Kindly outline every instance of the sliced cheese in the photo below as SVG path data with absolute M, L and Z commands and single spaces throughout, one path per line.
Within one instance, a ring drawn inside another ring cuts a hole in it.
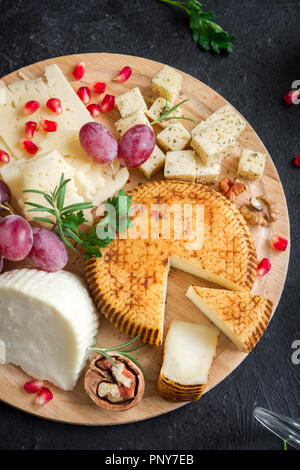
M 209 374 L 215 355 L 220 332 L 215 326 L 198 324 L 181 321 L 172 321 L 167 336 L 164 348 L 163 362 L 158 381 L 158 393 L 165 398 L 174 401 L 186 401 L 199 399 L 204 390 L 207 383 Z
M 164 98 L 166 93 L 168 100 L 174 103 L 178 97 L 180 91 L 182 86 L 182 75 L 170 66 L 166 65 L 152 78 L 152 89 L 154 93 Z
M 257 152 L 253 150 L 247 149 L 243 149 L 239 162 L 237 173 L 237 175 L 250 180 L 260 180 L 263 175 L 265 167 L 266 161 L 266 153 Z
M 200 158 L 196 157 L 196 181 L 197 183 L 206 184 L 212 184 L 216 183 L 220 175 L 221 169 L 221 165 L 218 163 L 216 163 L 208 165 L 204 165 L 200 159 Z
M 141 165 L 139 166 L 139 170 L 143 172 L 147 179 L 149 179 L 163 167 L 165 162 L 165 155 L 160 148 L 159 148 L 156 144 L 152 153 L 148 159 Z
M 51 64 L 45 68 L 45 76 L 32 80 L 21 80 L 8 85 L 5 89 L 6 97 L 5 104 L 1 104 L 0 98 L 0 135 L 6 144 L 13 156 L 17 159 L 28 158 L 28 155 L 20 144 L 20 139 L 24 138 L 24 128 L 25 124 L 28 120 L 32 120 L 38 123 L 42 119 L 46 119 L 56 121 L 58 125 L 58 131 L 74 130 L 79 131 L 82 125 L 93 120 L 89 112 L 79 98 L 68 81 L 67 81 L 59 67 L 55 64 Z M 54 97 L 60 99 L 62 104 L 63 111 L 60 115 L 55 115 L 45 106 L 48 99 Z M 22 111 L 24 104 L 31 100 L 36 100 L 40 102 L 41 106 L 32 116 L 25 116 Z M 46 136 L 44 132 L 40 131 L 35 133 L 34 142 L 39 146 Z
M 143 112 L 147 111 L 147 106 L 139 88 L 136 87 L 116 97 L 116 104 L 118 108 L 122 118 L 123 118 L 139 110 L 143 111 Z
M 132 127 L 137 125 L 142 124 L 150 126 L 150 123 L 145 114 L 143 110 L 138 110 L 133 113 L 129 115 L 124 118 L 122 118 L 115 122 L 115 126 L 119 136 L 121 136 L 125 133 Z
M 186 181 L 195 182 L 196 174 L 196 165 L 195 152 L 191 150 L 183 150 L 181 151 L 177 151 L 167 152 L 164 171 L 164 175 L 166 179 L 177 179 Z
M 200 133 L 193 136 L 191 143 L 192 147 L 200 157 L 204 165 L 217 163 L 221 163 L 223 159 L 230 155 L 236 142 L 236 136 L 229 131 L 220 121 L 216 121 Z
M 268 299 L 258 296 L 254 296 L 249 292 L 230 292 L 226 290 L 205 288 L 190 286 L 186 294 L 189 299 L 235 344 L 237 348 L 243 352 L 250 352 L 262 336 L 269 322 L 272 312 L 272 302 Z
M 158 97 L 151 106 L 149 110 L 145 112 L 147 113 L 146 114 L 151 121 L 155 121 L 160 118 L 164 109 L 166 105 L 166 99 L 161 97 Z M 167 127 L 177 122 L 176 119 L 172 119 L 174 120 L 167 120 L 159 122 L 157 123 L 162 127 Z M 181 109 L 182 108 L 178 107 L 173 112 L 168 115 L 168 118 L 174 117 L 178 117 L 182 115 Z M 168 110 L 175 106 L 174 105 L 174 104 L 168 101 L 167 104 L 166 110 Z
M 245 122 L 239 114 L 228 104 L 222 107 L 212 114 L 205 120 L 200 122 L 198 125 L 193 128 L 191 132 L 192 136 L 197 135 L 209 126 L 217 121 L 219 121 L 225 125 L 231 133 L 237 137 L 243 132 L 246 126 Z
M 189 132 L 181 123 L 177 122 L 177 123 L 171 125 L 166 128 L 157 135 L 157 141 L 160 146 L 167 150 L 173 151 L 176 150 L 184 150 L 188 146 L 190 142 L 191 136 Z
M 6 351 L 6 361 L 21 367 L 26 373 L 34 378 L 47 380 L 64 390 L 70 390 L 74 388 L 88 356 L 88 347 L 94 343 L 94 339 L 97 333 L 98 321 L 95 308 L 83 281 L 75 275 L 65 271 L 50 273 L 33 269 L 20 269 L 4 273 L 0 277 L 0 340 L 5 343 Z

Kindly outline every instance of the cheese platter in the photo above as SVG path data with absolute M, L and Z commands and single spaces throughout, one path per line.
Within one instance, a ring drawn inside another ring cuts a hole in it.
M 173 410 L 190 400 L 195 400 L 215 386 L 239 365 L 261 337 L 279 301 L 285 280 L 289 256 L 289 244 L 276 250 L 280 240 L 289 240 L 289 219 L 284 193 L 274 163 L 255 131 L 222 97 L 203 83 L 181 71 L 147 59 L 118 54 L 96 53 L 60 57 L 33 64 L 2 78 L 0 92 L 0 148 L 11 160 L 0 165 L 1 178 L 10 188 L 12 210 L 32 223 L 35 244 L 27 259 L 11 262 L 2 241 L 4 263 L 0 283 L 2 303 L 0 307 L 0 339 L 6 343 L 9 361 L 0 365 L 0 399 L 11 405 L 38 416 L 68 423 L 91 425 L 113 425 L 147 419 Z M 84 245 L 90 257 L 68 247 L 66 263 L 48 273 L 39 257 L 38 243 L 51 221 L 45 222 L 39 191 L 51 194 L 63 174 L 70 180 L 66 186 L 64 206 L 93 203 L 93 212 L 85 210 L 87 224 L 99 219 L 98 206 L 121 189 L 131 196 L 133 202 L 149 207 L 149 222 L 157 215 L 150 204 L 159 202 L 183 204 L 197 201 L 209 209 L 209 217 L 205 216 L 204 228 L 212 235 L 204 239 L 205 250 L 185 250 L 181 242 L 172 243 L 159 240 L 149 246 L 145 240 L 124 240 L 118 237 L 102 249 L 102 258 L 98 257 L 93 243 Z M 145 383 L 128 358 L 119 364 L 126 378 L 120 376 L 115 362 L 104 362 L 107 353 L 119 361 L 121 356 L 109 349 L 121 343 L 127 344 L 134 335 L 146 344 L 135 352 L 146 374 Z M 192 378 L 174 371 L 174 363 L 181 363 L 174 351 L 174 341 L 189 350 L 187 336 L 195 332 L 185 366 L 193 355 L 203 355 Z M 130 380 L 137 384 L 135 397 L 125 399 L 131 404 L 115 411 L 120 389 L 108 392 L 103 377 L 116 380 L 123 389 Z M 34 396 L 24 391 L 24 384 L 32 379 L 42 379 L 54 396 L 45 406 L 38 406 Z M 147 157 L 132 165 L 132 154 L 128 150 L 136 127 L 152 147 Z M 85 125 L 90 132 L 98 129 L 101 122 L 102 139 L 93 155 Z M 238 318 L 253 317 L 253 322 L 227 321 L 230 311 Z M 10 312 L 20 312 L 19 321 L 26 323 L 26 329 L 17 327 L 15 315 Z M 100 354 L 89 366 L 87 350 Z M 98 326 L 97 343 L 102 349 L 92 348 Z M 32 339 L 29 346 L 22 332 Z M 118 142 L 118 160 L 113 156 Z

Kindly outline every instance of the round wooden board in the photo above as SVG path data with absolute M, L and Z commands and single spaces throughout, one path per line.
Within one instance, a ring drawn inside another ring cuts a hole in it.
M 88 425 L 111 425 L 137 421 L 153 417 L 173 410 L 184 404 L 169 403 L 156 394 L 156 384 L 161 358 L 161 348 L 146 346 L 139 351 L 139 359 L 149 373 L 144 397 L 138 406 L 125 412 L 110 412 L 98 408 L 85 393 L 83 386 L 83 376 L 73 392 L 65 392 L 49 384 L 54 393 L 54 399 L 42 408 L 35 406 L 33 396 L 23 392 L 23 384 L 30 378 L 18 368 L 8 364 L 0 366 L 0 399 L 13 406 L 41 417 L 68 423 Z M 163 65 L 160 63 L 132 56 L 102 53 L 96 53 L 61 57 L 37 63 L 10 74 L 3 78 L 6 85 L 22 77 L 35 78 L 43 74 L 46 65 L 56 63 L 63 71 L 75 90 L 84 85 L 88 85 L 96 81 L 103 81 L 107 83 L 107 93 L 118 95 L 138 85 L 149 104 L 155 99 L 151 89 L 151 79 Z M 268 153 L 266 168 L 262 181 L 248 183 L 248 192 L 238 197 L 238 205 L 248 198 L 250 193 L 254 195 L 267 194 L 277 201 L 280 209 L 280 218 L 269 228 L 256 227 L 251 229 L 259 258 L 268 257 L 273 265 L 269 275 L 256 280 L 253 292 L 269 297 L 274 303 L 274 312 L 279 300 L 284 285 L 289 259 L 289 249 L 284 253 L 277 253 L 272 250 L 267 241 L 271 233 L 277 233 L 289 239 L 289 219 L 285 197 L 278 174 L 271 158 Z M 184 295 L 190 284 L 207 285 L 201 279 L 171 268 L 168 281 L 166 309 L 165 333 L 170 322 L 174 318 L 203 323 L 208 321 Z M 183 91 L 181 99 L 190 99 L 184 106 L 185 114 L 199 122 L 228 102 L 220 95 L 198 80 L 180 71 L 183 76 Z M 225 336 L 221 334 L 216 357 L 211 372 L 206 392 L 215 386 L 229 374 L 242 362 L 246 355 L 238 351 L 235 347 Z M 106 346 L 119 344 L 127 338 L 102 317 L 97 343 Z M 239 140 L 239 145 L 263 152 L 268 152 L 254 131 L 249 124 Z M 232 178 L 236 175 L 237 159 L 241 147 L 237 146 L 233 156 L 223 162 L 222 173 Z M 75 65 L 82 60 L 87 64 L 87 72 L 81 82 L 73 80 L 71 73 Z M 131 66 L 133 71 L 130 80 L 124 83 L 117 83 L 111 80 L 125 66 Z M 100 120 L 116 134 L 113 123 L 120 117 L 116 109 L 101 116 Z M 125 189 L 130 189 L 138 183 L 146 183 L 145 179 L 138 170 L 133 170 Z M 83 271 L 83 260 L 79 257 L 71 257 L 67 268 L 82 275 Z M 183 124 L 190 130 L 195 124 L 186 120 Z M 15 268 L 17 264 L 7 263 L 5 269 Z M 161 172 L 152 179 L 163 179 L 163 173 Z M 93 101 L 98 102 L 100 97 L 94 96 Z M 19 262 L 16 267 L 22 267 Z

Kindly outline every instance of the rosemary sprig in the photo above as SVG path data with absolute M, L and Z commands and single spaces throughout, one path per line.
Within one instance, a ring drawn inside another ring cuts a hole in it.
M 140 335 L 138 335 L 131 340 L 127 342 L 117 346 L 106 348 L 99 348 L 95 347 L 96 343 L 88 348 L 88 349 L 97 353 L 98 354 L 102 355 L 108 359 L 109 359 L 113 366 L 117 368 L 117 364 L 109 354 L 106 353 L 111 352 L 116 352 L 131 360 L 133 362 L 141 369 L 145 377 L 148 378 L 147 374 L 145 370 L 139 362 L 136 356 L 130 353 L 141 348 L 146 345 L 142 344 L 134 347 L 133 348 L 125 349 L 126 348 L 135 342 L 139 339 Z
M 187 101 L 189 100 L 187 99 L 186 99 L 175 105 L 172 108 L 168 109 L 168 101 L 166 91 L 163 87 L 163 89 L 165 96 L 165 100 L 166 100 L 164 108 L 159 118 L 152 122 L 151 125 L 153 125 L 163 121 L 174 120 L 174 119 L 187 120 L 194 122 L 196 122 L 192 119 L 184 116 L 168 116 L 173 112 L 181 105 Z
M 48 194 L 43 191 L 32 189 L 23 190 L 24 193 L 32 193 L 41 195 L 45 199 L 49 206 L 44 205 L 28 201 L 24 203 L 32 208 L 27 212 L 45 212 L 52 215 L 52 220 L 48 217 L 34 217 L 33 220 L 44 222 L 52 225 L 52 229 L 61 239 L 65 245 L 73 251 L 77 252 L 76 246 L 80 245 L 85 249 L 86 257 L 102 257 L 100 248 L 106 247 L 113 239 L 110 235 L 103 238 L 97 237 L 97 227 L 93 227 L 85 231 L 78 229 L 83 223 L 88 222 L 85 218 L 83 211 L 94 208 L 93 204 L 89 202 L 77 203 L 64 206 L 66 190 L 67 185 L 72 179 L 65 179 L 62 173 L 59 185 L 55 187 L 53 191 Z M 112 205 L 115 210 L 115 220 L 111 220 L 110 213 L 107 208 L 107 214 L 99 224 L 102 228 L 105 235 L 111 227 L 115 236 L 117 232 L 125 231 L 130 225 L 129 215 L 131 196 L 126 196 L 124 191 L 120 190 L 117 196 L 107 200 L 105 207 Z

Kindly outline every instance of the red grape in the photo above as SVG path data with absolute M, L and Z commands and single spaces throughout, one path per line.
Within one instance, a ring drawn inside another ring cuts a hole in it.
M 4 182 L 0 180 L 0 204 L 2 204 L 5 202 L 10 202 L 10 191 L 8 187 Z
M 44 228 L 33 228 L 33 244 L 32 249 L 28 257 L 37 268 L 50 272 L 54 272 L 63 269 L 66 265 L 68 261 L 68 256 L 66 248 L 64 244 L 58 236 L 54 232 Z
M 20 261 L 27 257 L 31 250 L 33 242 L 33 233 L 30 224 L 23 218 L 17 215 L 10 215 L 0 220 L 0 250 L 4 258 L 5 258 L 11 261 Z
M 119 142 L 118 147 L 118 158 L 121 163 L 128 168 L 134 168 L 139 166 L 145 162 L 150 156 L 153 151 L 155 144 L 155 135 L 152 129 L 147 125 L 141 124 L 132 127 L 124 134 Z
M 82 147 L 87 154 L 89 158 L 96 162 L 100 164 L 105 165 L 109 164 L 113 162 L 117 156 L 118 148 L 116 139 L 106 127 L 100 123 L 94 122 L 90 122 L 82 126 L 79 133 L 80 142 Z

